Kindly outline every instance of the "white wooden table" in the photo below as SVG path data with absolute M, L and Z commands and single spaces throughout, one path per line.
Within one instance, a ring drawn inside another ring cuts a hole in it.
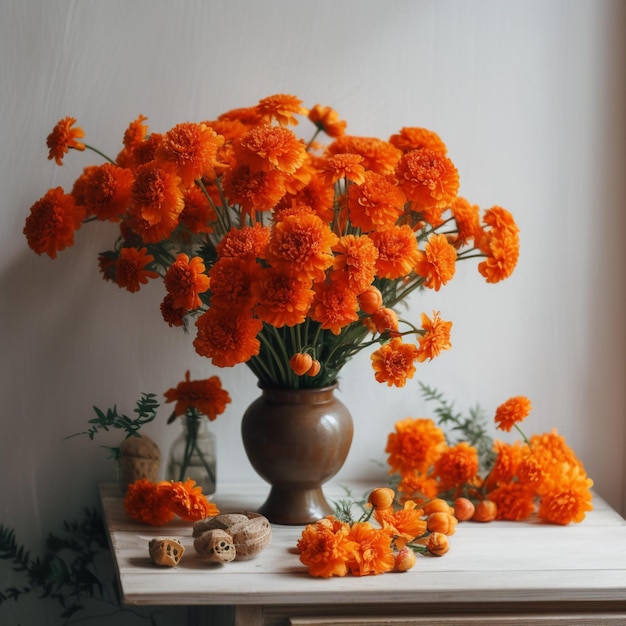
M 582 523 L 564 527 L 531 522 L 460 523 L 451 539 L 451 551 L 443 557 L 419 557 L 412 571 L 375 576 L 320 579 L 309 576 L 294 549 L 303 528 L 274 525 L 271 545 L 255 559 L 218 566 L 205 565 L 195 554 L 190 525 L 179 521 L 157 528 L 135 523 L 126 516 L 117 484 L 103 484 L 99 489 L 124 605 L 182 605 L 194 607 L 189 616 L 192 624 L 225 624 L 229 621 L 237 626 L 295 626 L 373 624 L 403 625 L 414 624 L 501 624 L 626 625 L 626 521 L 596 495 L 593 509 Z M 269 487 L 261 483 L 221 483 L 213 499 L 222 512 L 255 509 L 263 502 Z M 187 551 L 177 568 L 158 568 L 148 558 L 148 541 L 155 536 L 179 537 Z M 340 485 L 327 485 L 324 490 L 329 500 L 342 498 L 345 493 Z M 360 497 L 369 486 L 351 484 L 352 492 Z

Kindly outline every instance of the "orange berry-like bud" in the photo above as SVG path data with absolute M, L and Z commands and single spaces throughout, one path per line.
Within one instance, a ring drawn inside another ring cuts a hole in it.
M 464 521 L 469 520 L 473 517 L 475 510 L 475 506 L 468 498 L 462 497 L 458 497 L 454 502 L 454 515 L 458 521 Z
M 301 376 L 307 373 L 311 368 L 313 359 L 310 354 L 304 353 L 295 353 L 290 360 L 290 366 L 296 375 Z
M 383 300 L 382 295 L 378 288 L 370 286 L 358 296 L 358 300 L 361 310 L 366 314 L 370 315 L 383 306 Z
M 415 565 L 416 561 L 416 556 L 413 550 L 407 547 L 403 547 L 395 556 L 395 570 L 399 572 L 405 572 L 411 569 Z
M 312 377 L 317 376 L 321 369 L 321 364 L 319 360 L 313 358 L 311 368 L 305 374 Z
M 386 331 L 398 331 L 398 318 L 396 312 L 392 309 L 385 307 L 381 307 L 371 314 L 371 319 L 378 333 L 383 333 Z
M 475 511 L 471 521 L 484 522 L 488 522 L 492 521 L 496 519 L 497 513 L 497 507 L 496 503 L 490 500 L 482 500 L 476 504 Z
M 451 535 L 455 533 L 458 520 L 451 514 L 443 512 L 436 512 L 429 515 L 427 522 L 427 527 L 430 531 L 442 533 L 446 535 Z
M 446 501 L 440 498 L 434 498 L 427 503 L 422 507 L 426 515 L 430 515 L 437 512 L 440 512 L 452 514 L 453 510 Z
M 385 509 L 392 506 L 395 496 L 395 492 L 389 488 L 375 488 L 369 495 L 368 502 L 376 509 Z
M 448 552 L 450 547 L 449 541 L 447 535 L 443 533 L 437 532 L 432 532 L 428 539 L 427 547 L 430 553 L 436 556 L 442 556 Z

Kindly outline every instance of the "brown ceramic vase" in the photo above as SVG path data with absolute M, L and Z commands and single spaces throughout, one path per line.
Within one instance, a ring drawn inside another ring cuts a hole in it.
M 352 441 L 353 431 L 352 417 L 344 404 L 335 397 L 336 385 L 318 389 L 286 389 L 262 388 L 262 394 L 249 406 L 242 419 L 242 437 L 246 453 L 255 471 L 272 486 L 269 495 L 258 511 L 273 523 L 288 525 L 302 525 L 311 523 L 334 512 L 322 492 L 322 485 L 336 474 L 345 462 Z

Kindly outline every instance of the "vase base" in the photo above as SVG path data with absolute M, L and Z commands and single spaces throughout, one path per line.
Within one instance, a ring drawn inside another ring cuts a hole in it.
M 288 489 L 272 486 L 269 494 L 263 505 L 257 511 L 264 516 L 272 523 L 283 525 L 304 525 L 312 523 L 335 512 L 326 500 L 321 487 L 310 489 Z

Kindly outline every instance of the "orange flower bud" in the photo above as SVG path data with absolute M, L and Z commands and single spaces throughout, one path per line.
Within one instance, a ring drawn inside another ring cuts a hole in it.
M 496 503 L 490 500 L 482 500 L 476 504 L 475 511 L 471 521 L 484 522 L 488 522 L 492 521 L 496 518 L 497 514 L 497 507 Z
M 319 360 L 313 358 L 311 368 L 305 374 L 312 377 L 317 376 L 321 369 L 321 364 Z
M 295 353 L 290 360 L 290 366 L 296 375 L 301 376 L 307 373 L 311 368 L 313 360 L 310 354 L 304 353 Z
M 456 527 L 458 520 L 451 514 L 443 512 L 437 512 L 430 514 L 427 520 L 427 527 L 429 531 L 442 533 L 446 535 L 451 535 L 455 533 Z
M 448 552 L 450 547 L 449 541 L 447 535 L 439 532 L 432 532 L 429 537 L 427 547 L 429 552 L 435 556 L 442 556 Z
M 468 498 L 460 497 L 454 501 L 454 515 L 458 521 L 464 521 L 469 520 L 473 517 L 475 510 L 475 506 Z
M 383 302 L 382 294 L 376 287 L 371 286 L 358 296 L 358 301 L 362 311 L 368 315 L 372 314 L 382 306 Z
M 376 488 L 369 494 L 368 502 L 376 509 L 385 509 L 392 506 L 395 496 L 395 492 L 389 488 Z
M 444 500 L 440 498 L 436 498 L 431 500 L 426 504 L 423 507 L 424 512 L 427 516 L 437 512 L 441 512 L 451 514 L 453 513 L 453 508 Z
M 380 333 L 384 333 L 386 331 L 398 331 L 398 318 L 396 312 L 392 309 L 385 307 L 381 307 L 371 314 L 371 318 L 377 331 Z
M 413 550 L 407 547 L 404 547 L 396 554 L 395 559 L 395 570 L 399 572 L 405 572 L 411 569 L 415 565 L 416 561 L 416 556 Z

